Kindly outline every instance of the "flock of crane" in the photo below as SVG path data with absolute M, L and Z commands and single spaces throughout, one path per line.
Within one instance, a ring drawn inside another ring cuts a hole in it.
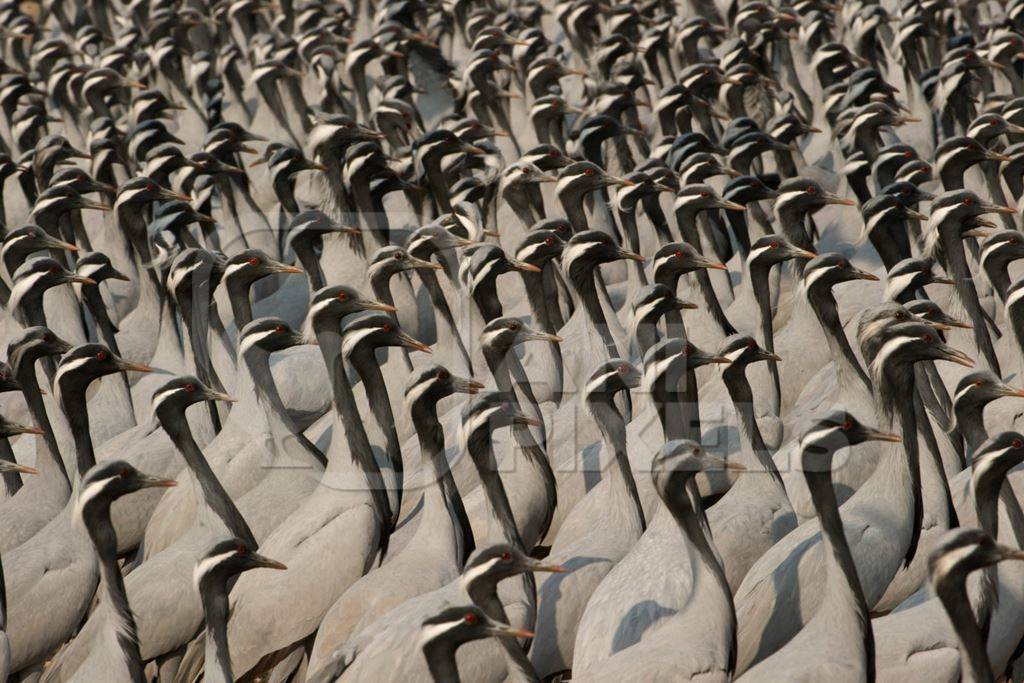
M 0 682 L 411 682 L 943 681 L 1024 681 L 1024 434 L 1024 232 L 1024 0 L 642 0 L 4 0 L 0 10 L 0 384 Z

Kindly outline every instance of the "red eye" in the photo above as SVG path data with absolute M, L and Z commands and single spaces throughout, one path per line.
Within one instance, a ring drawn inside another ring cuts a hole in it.
M 390 323 L 386 323 L 380 328 L 385 332 L 390 332 L 392 331 L 392 327 Z
M 931 334 L 926 334 L 922 336 L 922 340 L 925 342 L 929 343 L 933 341 L 933 338 Z
M 756 343 L 753 339 L 749 339 L 746 345 L 746 347 L 752 349 L 757 347 Z
M 844 431 L 848 431 L 852 428 L 853 424 L 852 420 L 848 419 L 841 425 L 841 429 Z
M 1009 244 L 1016 244 L 1018 240 L 1016 239 L 1018 238 L 1010 238 L 1008 241 Z
M 101 361 L 105 361 L 107 359 L 108 355 L 105 351 L 100 351 L 96 353 L 96 358 Z
M 511 553 L 506 551 L 507 552 L 503 552 L 500 559 L 507 562 L 511 560 Z
M 339 292 L 337 296 L 338 299 L 344 301 L 348 299 L 349 295 L 345 292 Z
M 239 544 L 236 549 L 236 553 L 243 556 L 248 555 L 249 549 L 244 544 Z
M 1021 448 L 1024 444 L 1020 439 L 1014 439 L 1011 443 L 1012 448 L 1017 449 Z
M 617 371 L 621 374 L 625 374 L 627 371 L 627 366 L 624 364 L 618 366 Z
M 903 153 L 904 158 L 909 158 L 913 156 L 913 154 L 911 151 L 907 151 Z
M 692 354 L 693 348 L 689 345 L 688 345 L 683 349 L 682 354 L 684 357 L 688 357 Z
M 814 194 L 816 193 L 816 189 L 812 186 L 808 186 L 805 191 L 806 193 L 810 194 Z
M 903 320 L 906 316 L 905 315 L 902 311 L 895 313 L 894 317 L 899 320 Z
M 282 325 L 277 325 L 274 330 L 278 333 L 282 333 L 285 331 L 285 327 Z
M 253 266 L 257 265 L 259 261 L 257 257 L 252 257 L 248 259 L 248 263 Z
M 702 451 L 702 449 L 698 446 L 699 447 L 694 447 L 693 451 L 692 451 L 694 455 L 699 455 Z
M 845 269 L 850 265 L 844 260 L 842 260 L 837 263 L 837 267 Z
M 561 157 L 560 152 L 554 150 L 547 153 L 547 156 L 552 157 Z
M 980 387 L 984 385 L 984 381 L 979 379 L 979 380 L 974 381 L 973 384 L 976 387 Z
M 184 386 L 184 389 L 188 392 L 194 392 L 194 388 L 195 390 L 194 384 L 190 383 L 189 383 Z
M 588 169 L 585 169 L 584 174 L 587 176 L 593 176 L 594 174 L 594 170 L 590 168 L 586 168 Z
M 50 334 L 44 334 L 42 339 L 46 342 L 52 342 L 54 337 Z
M 125 479 L 129 477 L 131 473 L 130 469 L 126 467 L 127 468 L 122 468 L 119 473 L 119 476 L 123 479 Z
M 769 246 L 772 249 L 776 249 L 779 247 L 779 243 L 776 241 L 772 241 Z
M 396 252 L 392 257 L 396 260 L 402 260 L 405 256 L 403 252 Z
M 48 269 L 47 273 L 54 274 L 58 272 L 58 268 L 54 266 L 53 266 L 49 268 Z
M 971 205 L 974 201 L 969 197 L 963 200 L 962 204 L 965 205 Z
M 146 190 L 150 192 L 154 192 L 156 189 L 156 185 L 153 183 L 147 183 L 146 188 Z
M 464 621 L 468 624 L 473 625 L 477 623 L 477 616 L 473 613 L 466 613 L 464 616 Z
M 699 193 L 702 198 L 706 198 L 710 196 L 710 193 L 706 192 L 707 191 L 703 191 Z
M 554 239 L 551 237 L 547 237 L 544 241 L 546 245 L 550 246 L 554 244 Z

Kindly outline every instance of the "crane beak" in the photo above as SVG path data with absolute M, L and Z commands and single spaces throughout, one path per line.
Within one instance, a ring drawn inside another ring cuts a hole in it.
M 703 267 L 707 269 L 722 270 L 728 270 L 728 266 L 725 264 L 711 261 L 702 257 L 694 262 L 700 267 Z
M 407 259 L 407 264 L 414 269 L 437 270 L 443 269 L 443 265 L 439 263 L 411 257 Z
M 392 305 L 377 301 L 372 300 L 363 303 L 363 309 L 370 311 L 379 311 L 393 313 L 397 312 L 397 308 Z
M 430 354 L 432 350 L 430 346 L 407 335 L 402 335 L 402 345 L 408 348 Z
M 674 303 L 675 307 L 679 310 L 694 310 L 698 309 L 698 305 L 694 303 L 682 300 L 677 298 Z
M 510 263 L 514 269 L 523 272 L 539 273 L 543 270 L 538 266 L 523 261 L 515 260 L 511 260 Z
M 950 285 L 955 285 L 955 281 L 953 279 L 946 277 L 936 277 L 931 281 L 935 284 Z
M 452 381 L 455 392 L 474 395 L 486 387 L 484 384 L 473 379 L 457 377 L 453 377 Z
M 782 357 L 776 353 L 769 352 L 765 352 L 763 355 L 765 360 L 769 360 L 775 362 L 782 362 Z
M 10 472 L 15 472 L 25 474 L 31 474 L 33 475 L 38 474 L 38 470 L 32 467 L 13 463 L 9 463 L 11 464 L 7 464 L 5 469 Z
M 943 359 L 953 362 L 966 367 L 974 367 L 974 363 L 972 359 L 964 353 L 946 345 L 941 345 L 940 350 Z
M 143 373 L 148 373 L 154 370 L 147 364 L 139 362 L 135 362 L 119 359 L 117 363 L 118 369 L 124 371 L 131 371 Z
M 534 561 L 527 564 L 527 570 L 533 572 L 556 573 L 567 573 L 571 570 L 562 565 L 552 564 L 548 564 L 537 561 Z
M 645 262 L 645 257 L 637 253 L 625 250 L 619 250 L 618 255 L 619 259 L 624 259 L 633 260 L 639 262 Z
M 862 270 L 855 270 L 855 278 L 857 279 L 871 281 L 879 281 L 879 278 L 875 275 L 869 272 Z
M 746 206 L 733 202 L 724 200 L 720 200 L 718 203 L 719 208 L 727 210 L 736 211 L 746 211 Z
M 143 488 L 169 488 L 177 486 L 177 482 L 173 479 L 168 479 L 146 475 L 140 475 L 140 477 Z
M 295 274 L 302 274 L 306 271 L 298 267 L 281 263 L 276 263 L 271 266 L 271 270 L 276 273 Z
M 237 402 L 237 399 L 225 393 L 215 391 L 207 391 L 204 397 L 206 400 L 217 401 L 221 401 L 231 403 Z
M 45 244 L 50 248 L 59 249 L 72 252 L 77 252 L 78 248 L 77 246 L 68 242 L 56 239 L 48 239 Z
M 987 212 L 1005 214 L 1011 215 L 1016 214 L 1016 209 L 1006 206 L 991 204 L 986 204 L 981 207 Z
M 490 629 L 491 633 L 496 636 L 512 637 L 519 638 L 525 638 L 530 639 L 536 635 L 532 632 L 527 630 L 515 629 L 505 626 L 497 626 Z
M 71 275 L 67 280 L 72 283 L 77 283 L 85 285 L 95 285 L 98 283 L 94 279 L 89 277 L 77 275 Z
M 1000 387 L 999 392 L 1001 396 L 1010 397 L 1017 397 L 1024 398 L 1024 389 L 1016 389 L 1012 387 L 1004 385 L 1003 387 Z
M 517 411 L 513 414 L 512 419 L 513 424 L 522 424 L 537 427 L 543 426 L 543 423 L 539 420 Z
M 39 427 L 35 425 L 21 425 L 16 427 L 13 433 L 16 434 L 28 434 L 41 435 L 45 432 Z
M 700 461 L 702 470 L 729 470 L 741 472 L 746 470 L 745 466 L 738 462 L 731 462 L 724 459 L 712 456 L 703 456 Z
M 557 335 L 531 330 L 527 332 L 524 332 L 522 336 L 524 341 L 543 341 L 555 343 L 561 343 L 565 340 Z
M 866 440 L 881 441 L 885 442 L 898 443 L 902 443 L 902 438 L 899 434 L 886 432 L 872 428 L 866 428 L 864 429 Z
M 856 206 L 856 202 L 854 200 L 842 197 L 835 195 L 830 194 L 826 196 L 826 203 L 830 204 L 848 206 Z
M 907 216 L 915 219 L 921 221 L 927 221 L 928 217 L 927 215 L 915 210 L 907 208 L 905 211 Z
M 254 568 L 262 568 L 278 570 L 285 570 L 288 568 L 285 564 L 258 554 L 253 554 L 249 556 Z

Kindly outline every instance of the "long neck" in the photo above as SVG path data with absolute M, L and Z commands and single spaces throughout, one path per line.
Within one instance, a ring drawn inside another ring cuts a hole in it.
M 90 432 L 88 409 L 84 390 L 80 391 L 60 392 L 61 407 L 71 428 L 76 451 L 76 459 L 79 477 L 83 477 L 88 470 L 96 464 L 94 450 Z M 68 393 L 74 394 L 69 396 Z
M 970 683 L 990 683 L 994 681 L 991 665 L 987 652 L 987 645 L 970 607 L 966 590 L 964 577 L 951 577 L 948 581 L 949 585 L 943 585 L 936 588 L 936 592 L 951 620 L 960 642 L 962 681 Z
M 755 265 L 750 268 L 750 278 L 752 293 L 758 308 L 762 346 L 769 352 L 774 352 L 773 312 L 771 306 L 771 295 L 769 281 L 769 275 L 770 269 L 759 265 Z M 770 374 L 772 379 L 772 414 L 781 415 L 781 383 L 777 367 L 774 361 L 768 361 Z
M 469 445 L 469 450 L 482 484 L 486 500 L 491 514 L 498 522 L 504 542 L 511 544 L 523 551 L 524 546 L 518 530 L 507 494 L 499 473 L 493 450 L 493 445 L 489 435 L 472 441 Z
M 754 471 L 767 472 L 785 496 L 785 490 L 782 479 L 773 459 L 770 451 L 764 442 L 755 415 L 752 390 L 746 376 L 746 364 L 733 364 L 726 367 L 722 376 L 739 419 L 739 431 L 745 451 L 753 457 L 753 461 L 744 463 L 748 469 L 758 468 Z
M 435 482 L 431 485 L 436 486 L 445 506 L 460 549 L 460 564 L 466 560 L 474 544 L 472 529 L 460 494 L 445 455 L 444 434 L 436 413 L 436 403 L 428 401 L 416 401 L 411 407 L 412 419 L 423 457 L 429 459 L 434 472 Z
M 35 424 L 44 431 L 41 447 L 37 447 L 37 452 L 44 457 L 37 458 L 37 466 L 42 476 L 58 476 L 70 486 L 70 481 L 45 408 L 32 359 L 26 358 L 16 355 L 11 361 L 15 376 L 21 386 L 30 413 Z
M 256 540 L 242 515 L 208 463 L 203 453 L 196 443 L 184 414 L 165 415 L 158 410 L 157 416 L 163 428 L 168 434 L 198 482 L 202 492 L 204 501 L 208 507 L 223 523 L 231 534 L 243 540 L 252 547 L 258 546 Z
M 335 426 L 340 426 L 345 438 L 334 440 L 328 453 L 328 473 L 332 475 L 345 473 L 353 462 L 361 472 L 364 480 L 363 484 L 367 487 L 380 521 L 391 524 L 394 514 L 388 497 L 379 466 L 373 454 L 347 375 L 342 354 L 342 339 L 339 331 L 340 321 L 325 322 L 314 319 L 314 328 L 318 343 L 331 380 L 335 414 L 334 421 Z
M 984 405 L 973 409 L 963 404 L 958 406 L 954 404 L 956 424 L 965 439 L 969 454 L 973 454 L 987 440 L 988 436 L 984 422 Z
M 902 441 L 902 451 L 899 445 L 892 445 L 885 457 L 891 458 L 889 467 L 880 467 L 877 471 L 881 477 L 893 476 L 901 495 L 913 497 L 913 516 L 911 540 L 904 560 L 908 563 L 915 557 L 922 526 L 923 508 L 916 413 L 914 401 L 905 399 L 915 393 L 914 373 L 911 368 L 903 368 L 899 376 L 882 375 L 881 380 L 884 386 L 876 389 L 885 400 L 893 400 L 896 405 L 880 406 L 878 413 L 879 423 L 891 427 L 898 422 Z
M 235 283 L 229 279 L 227 286 L 227 291 L 236 329 L 240 330 L 253 320 L 253 315 L 249 287 L 248 283 Z
M 205 675 L 204 680 L 210 683 L 233 683 L 234 679 L 232 672 L 227 633 L 227 622 L 229 615 L 229 606 L 226 586 L 214 589 L 211 595 L 203 594 L 203 602 L 206 626 L 205 653 Z
M 600 271 L 596 268 L 592 270 L 585 270 L 576 265 L 569 273 L 569 277 L 577 294 L 584 306 L 591 322 L 603 341 L 610 358 L 618 357 L 620 355 L 615 341 L 611 334 L 598 294 L 595 278 L 600 276 Z
M 102 589 L 107 610 L 108 626 L 114 630 L 121 655 L 133 683 L 143 683 L 145 679 L 139 647 L 135 621 L 130 609 L 120 568 L 117 562 L 116 549 L 116 536 L 110 520 L 109 503 L 97 503 L 90 514 L 91 522 L 87 528 L 98 555 Z
M 730 670 L 734 664 L 736 650 L 735 633 L 736 628 L 734 607 L 731 592 L 717 552 L 709 541 L 709 531 L 706 526 L 702 505 L 690 478 L 686 485 L 678 486 L 675 493 L 664 499 L 666 506 L 690 543 L 698 552 L 703 570 L 712 578 L 715 590 L 719 593 L 716 597 L 720 600 L 729 621 L 732 638 L 730 645 Z
M 449 645 L 441 643 L 429 643 L 423 647 L 423 653 L 426 658 L 428 666 L 432 679 L 435 683 L 461 683 L 455 657 L 455 650 Z
M 874 641 L 868 608 L 841 520 L 834 488 L 832 484 L 830 471 L 814 471 L 813 465 L 805 463 L 804 474 L 822 530 L 822 540 L 824 547 L 829 598 L 844 597 L 838 604 L 851 606 L 863 642 L 866 655 L 863 665 L 867 668 L 866 680 L 874 680 Z M 804 451 L 801 458 L 807 459 L 808 452 Z
M 641 530 L 646 529 L 646 522 L 639 494 L 627 453 L 626 424 L 621 414 L 615 407 L 612 395 L 607 393 L 593 393 L 588 396 L 587 404 L 600 429 L 607 445 L 613 451 L 616 464 L 609 472 L 610 482 L 616 492 L 626 495 L 635 514 Z
M 870 391 L 871 385 L 869 378 L 859 362 L 843 330 L 834 296 L 829 287 L 816 287 L 812 285 L 807 291 L 808 300 L 825 334 L 832 358 L 836 360 L 841 386 L 846 386 L 847 382 L 843 381 L 847 375 L 851 378 L 855 377 L 861 381 L 865 389 Z
M 360 376 L 371 410 L 378 425 L 385 437 L 388 456 L 395 471 L 401 473 L 403 469 L 402 453 L 389 396 L 383 374 L 375 357 L 375 349 L 358 347 L 351 354 L 349 360 Z

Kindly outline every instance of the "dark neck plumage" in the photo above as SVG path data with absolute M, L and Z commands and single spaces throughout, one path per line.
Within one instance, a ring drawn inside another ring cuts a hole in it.
M 323 358 L 331 380 L 336 424 L 340 422 L 350 456 L 365 477 L 367 487 L 380 521 L 389 529 L 397 520 L 397 510 L 392 511 L 379 466 L 374 455 L 349 382 L 342 354 L 342 337 L 339 331 L 341 321 L 335 320 L 326 321 L 315 317 L 313 326 Z M 332 459 L 327 466 L 332 469 L 340 468 L 342 463 L 337 463 Z M 381 542 L 386 546 L 386 540 Z
M 966 590 L 966 575 L 948 577 L 936 587 L 936 592 L 952 622 L 960 643 L 961 666 L 963 670 L 963 680 L 975 683 L 993 683 L 994 679 L 990 662 L 987 652 L 987 644 L 971 609 Z
M 205 647 L 206 651 L 206 671 L 204 679 L 207 683 L 231 683 L 235 680 L 232 672 L 227 633 L 227 621 L 229 617 L 229 604 L 226 585 L 208 586 L 202 595 L 206 627 Z
M 434 471 L 435 484 L 439 489 L 449 515 L 453 530 L 457 538 L 457 545 L 461 549 L 460 566 L 464 564 L 475 547 L 472 529 L 459 491 L 449 466 L 445 453 L 444 432 L 438 419 L 436 402 L 429 400 L 421 400 L 413 403 L 411 407 L 412 420 L 416 431 L 422 455 L 428 458 Z
M 775 464 L 770 451 L 764 442 L 755 415 L 752 390 L 746 376 L 746 363 L 732 363 L 723 370 L 722 377 L 740 421 L 740 434 L 745 446 L 758 461 L 763 471 L 767 472 L 785 495 L 785 488 L 780 474 Z
M 805 462 L 809 454 L 805 448 L 801 453 L 804 461 L 804 474 L 822 530 L 822 540 L 826 551 L 827 573 L 837 572 L 843 578 L 843 582 L 835 582 L 829 590 L 846 590 L 850 599 L 844 603 L 855 605 L 866 655 L 863 665 L 866 669 L 866 680 L 874 680 L 874 641 L 868 608 L 840 516 L 834 488 L 831 481 L 831 456 L 828 471 L 815 471 L 815 464 Z
M 203 453 L 196 443 L 184 413 L 180 412 L 173 414 L 170 409 L 161 410 L 158 406 L 157 417 L 161 425 L 185 460 L 200 486 L 205 504 L 223 523 L 232 535 L 242 539 L 251 547 L 258 547 L 257 542 L 244 518 L 210 466 Z
M 98 555 L 102 589 L 108 612 L 109 627 L 113 629 L 132 683 L 144 683 L 145 679 L 138 641 L 136 625 L 128 601 L 121 572 L 117 560 L 117 542 L 115 532 L 110 520 L 110 502 L 102 499 L 86 505 L 83 511 L 83 517 L 88 520 L 87 529 Z
M 836 301 L 829 286 L 812 286 L 807 291 L 807 298 L 824 332 L 833 358 L 845 368 L 847 372 L 855 376 L 862 382 L 865 389 L 870 392 L 871 388 L 871 382 L 856 356 L 844 331 L 839 315 Z M 845 373 L 840 372 L 839 377 L 841 384 Z
M 633 504 L 641 530 L 646 530 L 646 522 L 640 498 L 627 453 L 626 423 L 621 414 L 615 406 L 613 394 L 606 392 L 593 392 L 587 396 L 587 405 L 601 431 L 607 445 L 612 450 L 616 462 L 612 484 L 623 487 Z
M 20 385 L 34 423 L 43 430 L 44 457 L 38 460 L 37 467 L 42 474 L 49 470 L 55 470 L 54 476 L 60 476 L 70 487 L 70 480 L 66 469 L 48 417 L 36 376 L 34 365 L 35 358 L 30 358 L 16 352 L 8 358 L 14 374 Z

